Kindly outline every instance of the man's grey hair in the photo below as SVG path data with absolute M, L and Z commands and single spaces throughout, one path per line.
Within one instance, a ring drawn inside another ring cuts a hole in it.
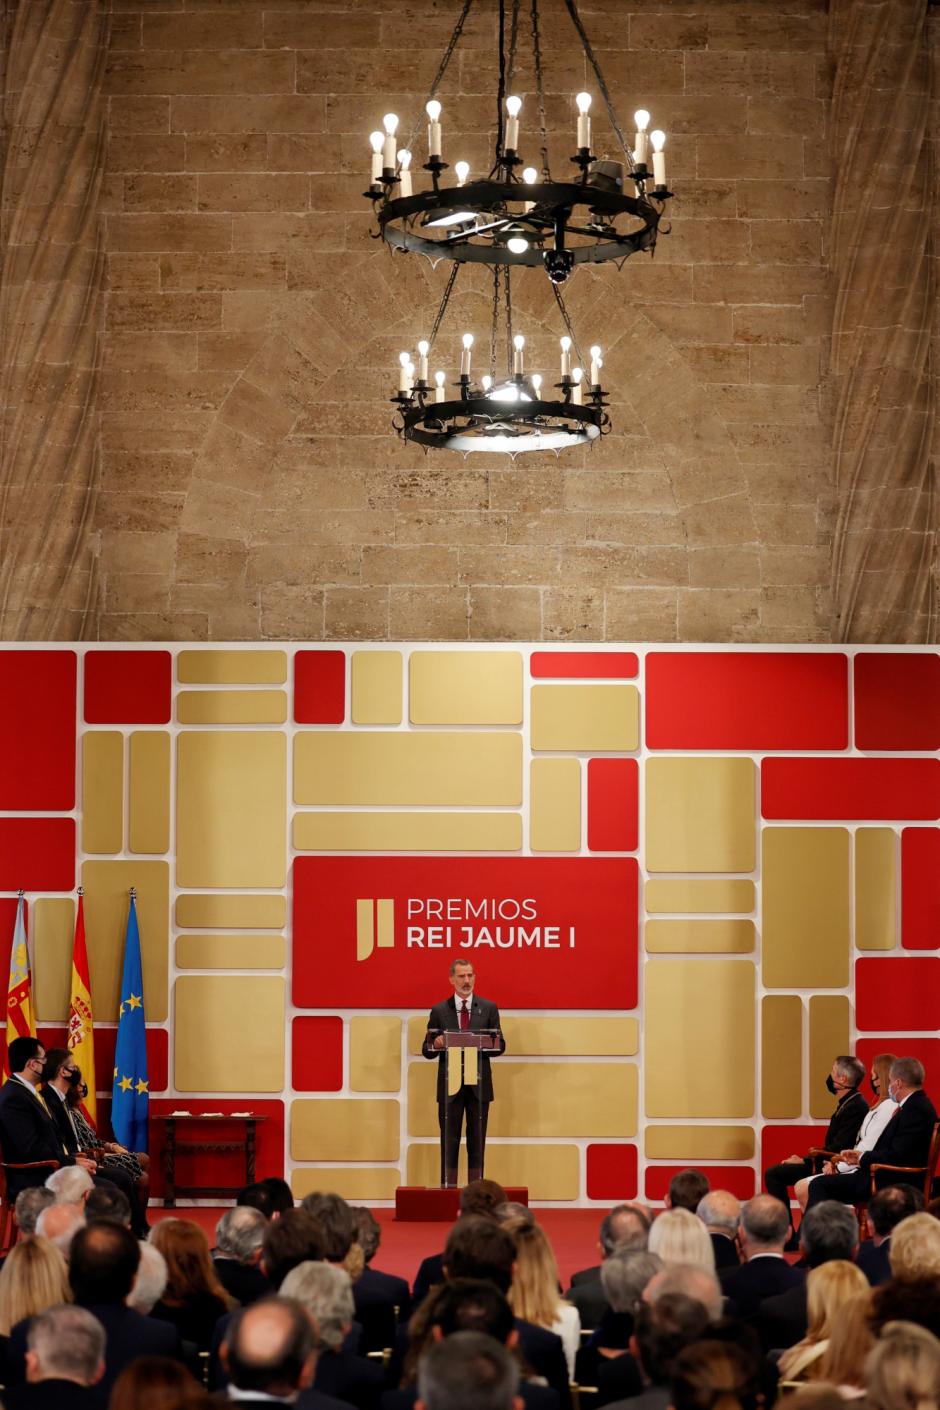
M 623 1203 L 614 1207 L 601 1221 L 599 1232 L 599 1241 L 606 1257 L 619 1247 L 637 1250 L 646 1249 L 651 1221 L 641 1209 L 630 1204 Z
M 349 1275 L 339 1266 L 323 1262 L 305 1261 L 290 1271 L 282 1282 L 279 1292 L 281 1296 L 296 1299 L 313 1318 L 318 1334 L 318 1345 L 334 1352 L 340 1348 L 355 1315 L 352 1285 Z
M 711 1321 L 716 1321 L 722 1316 L 724 1299 L 720 1283 L 716 1275 L 696 1265 L 686 1264 L 673 1264 L 664 1268 L 651 1279 L 643 1299 L 653 1305 L 662 1297 L 671 1294 L 680 1294 L 699 1302 L 705 1307 Z
M 16 1224 L 24 1236 L 35 1234 L 36 1222 L 41 1212 L 55 1202 L 55 1194 L 44 1186 L 33 1186 L 20 1191 L 16 1198 L 14 1210 Z
M 431 1345 L 421 1356 L 418 1366 L 418 1396 L 428 1410 L 511 1410 L 519 1379 L 519 1364 L 510 1352 L 492 1337 L 477 1331 L 458 1331 Z
M 218 1221 L 216 1227 L 216 1245 L 220 1253 L 242 1264 L 251 1264 L 261 1247 L 269 1221 L 261 1212 L 249 1206 L 236 1206 L 226 1210 Z
M 895 1059 L 890 1068 L 889 1080 L 899 1079 L 906 1087 L 919 1088 L 923 1086 L 925 1078 L 925 1069 L 923 1064 L 915 1057 L 906 1056 Z
M 859 1226 L 853 1209 L 838 1201 L 826 1200 L 808 1208 L 800 1225 L 800 1242 L 807 1263 L 813 1268 L 831 1260 L 853 1261 L 859 1241 Z
M 86 1309 L 72 1305 L 58 1305 L 32 1318 L 27 1334 L 27 1348 L 36 1355 L 43 1379 L 69 1379 L 87 1386 L 94 1382 L 102 1365 L 105 1351 L 105 1332 L 100 1322 Z
M 839 1076 L 854 1087 L 860 1086 L 865 1076 L 866 1068 L 864 1063 L 857 1057 L 850 1055 L 839 1055 L 834 1060 L 834 1065 Z
M 643 1249 L 617 1248 L 601 1263 L 601 1280 L 606 1299 L 615 1312 L 632 1312 L 650 1279 L 664 1266 L 661 1258 Z
M 741 1206 L 736 1196 L 726 1190 L 712 1190 L 700 1200 L 696 1209 L 696 1214 L 709 1229 L 715 1229 L 734 1237 L 737 1232 L 740 1218 Z
M 768 1194 L 759 1194 L 742 1205 L 740 1218 L 743 1231 L 751 1243 L 770 1247 L 781 1245 L 786 1241 L 791 1223 L 789 1210 L 780 1200 Z
M 36 1234 L 46 1238 L 56 1246 L 68 1261 L 72 1241 L 78 1230 L 84 1227 L 86 1222 L 83 1206 L 66 1203 L 53 1203 L 45 1208 L 38 1217 L 36 1227 Z
M 45 1182 L 46 1188 L 52 1192 L 56 1203 L 80 1204 L 94 1186 L 94 1182 L 89 1172 L 79 1165 L 62 1167 L 52 1172 Z
M 148 1315 L 164 1293 L 168 1279 L 168 1268 L 162 1253 L 152 1244 L 141 1241 L 139 1245 L 140 1249 L 140 1260 L 132 1289 L 127 1298 L 127 1305 L 143 1315 Z

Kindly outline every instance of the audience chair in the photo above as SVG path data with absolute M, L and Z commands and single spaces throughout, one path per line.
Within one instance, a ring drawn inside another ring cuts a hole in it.
M 14 1202 L 9 1197 L 7 1179 L 7 1172 L 13 1170 L 23 1170 L 44 1169 L 51 1173 L 59 1168 L 59 1162 L 55 1160 L 19 1163 L 9 1162 L 0 1162 L 0 1254 L 6 1255 L 12 1243 L 16 1242 L 19 1232 L 14 1215 Z
M 580 1385 L 579 1383 L 572 1381 L 570 1387 L 572 1406 L 572 1410 L 592 1410 L 597 1404 L 599 1396 L 599 1391 L 597 1386 Z
M 940 1120 L 935 1125 L 929 1148 L 926 1166 L 906 1167 L 886 1164 L 874 1163 L 870 1166 L 871 1182 L 871 1195 L 875 1194 L 878 1187 L 876 1183 L 876 1172 L 885 1171 L 924 1176 L 923 1189 L 925 1203 L 929 1203 L 932 1196 L 932 1188 L 940 1158 Z

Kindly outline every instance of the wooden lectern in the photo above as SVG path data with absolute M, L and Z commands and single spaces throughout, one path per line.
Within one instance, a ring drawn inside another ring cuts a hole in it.
M 466 1103 L 467 1134 L 469 1140 L 471 1120 L 475 1123 L 476 1147 L 481 1153 L 480 1175 L 482 1173 L 482 1156 L 485 1133 L 483 1117 L 482 1084 L 483 1063 L 479 1059 L 480 1052 L 498 1049 L 499 1030 L 443 1029 L 446 1076 L 445 1120 L 441 1138 L 441 1187 L 453 1187 L 457 1185 L 456 1169 L 458 1164 L 459 1142 L 455 1151 L 447 1151 L 447 1133 L 450 1126 L 450 1109 L 467 1087 L 474 1089 L 476 1099 Z

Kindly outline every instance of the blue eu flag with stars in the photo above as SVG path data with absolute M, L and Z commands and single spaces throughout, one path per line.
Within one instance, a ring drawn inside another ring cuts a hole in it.
M 116 1141 L 133 1151 L 146 1151 L 148 1143 L 149 1094 L 140 941 L 135 897 L 132 893 L 127 924 L 113 1083 L 111 1121 Z

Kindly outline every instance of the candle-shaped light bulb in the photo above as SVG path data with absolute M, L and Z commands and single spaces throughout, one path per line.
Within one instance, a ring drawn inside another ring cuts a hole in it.
M 493 380 L 492 375 L 486 374 L 481 379 L 481 383 L 484 394 L 488 394 L 492 386 Z
M 590 368 L 590 382 L 593 387 L 599 384 L 599 372 L 601 364 L 601 348 L 597 345 L 592 345 L 589 350 L 591 359 Z
M 408 381 L 407 390 L 410 394 L 413 388 L 415 372 L 415 365 L 413 361 L 409 359 L 406 369 Z
M 635 111 L 634 120 L 636 125 L 634 154 L 634 159 L 637 165 L 645 167 L 647 163 L 648 153 L 648 136 L 647 131 L 650 120 L 650 115 L 648 111 L 642 109 Z
M 656 130 L 649 135 L 653 150 L 654 187 L 665 189 L 666 181 L 665 154 L 663 150 L 666 138 L 664 131 Z
M 523 170 L 522 177 L 523 181 L 527 184 L 534 184 L 538 178 L 538 173 L 536 168 L 532 167 L 528 167 Z
M 418 368 L 418 380 L 422 383 L 427 383 L 428 379 L 428 357 L 430 346 L 428 341 L 423 339 L 418 342 L 417 346 L 419 355 Z
M 583 405 L 583 392 L 582 383 L 583 373 L 581 368 L 578 367 L 573 370 L 572 375 L 573 386 L 572 395 L 572 400 L 575 405 Z
M 440 120 L 442 108 L 440 101 L 431 98 L 426 105 L 426 113 L 428 117 L 428 152 L 430 160 L 440 159 L 442 147 L 442 130 Z
M 522 104 L 522 99 L 517 96 L 511 96 L 506 99 L 506 107 L 508 115 L 506 126 L 505 145 L 505 151 L 515 153 L 518 147 L 519 131 L 519 123 L 518 119 Z
M 381 180 L 383 165 L 383 155 L 384 134 L 380 131 L 373 131 L 370 135 L 370 142 L 372 149 L 371 179 L 373 184 Z
M 455 165 L 455 173 L 457 178 L 458 186 L 464 186 L 470 171 L 470 166 L 468 162 L 464 161 L 458 161 Z
M 471 351 L 474 341 L 473 334 L 468 332 L 463 334 L 462 339 L 461 372 L 461 376 L 469 376 L 470 370 Z
M 576 95 L 576 103 L 579 114 L 577 126 L 577 142 L 579 149 L 589 150 L 591 145 L 591 128 L 589 115 L 592 101 L 591 94 L 585 92 L 581 92 Z
M 445 401 L 445 393 L 444 389 L 446 377 L 444 370 L 438 370 L 435 374 L 435 401 L 439 403 Z
M 516 235 L 507 240 L 507 248 L 512 252 L 518 254 L 524 253 L 529 247 L 529 243 L 524 237 Z
M 398 125 L 398 116 L 393 113 L 387 113 L 382 120 L 386 136 L 383 145 L 383 166 L 385 170 L 394 172 L 396 166 L 397 148 L 395 135 Z
M 531 378 L 531 383 L 537 399 L 539 398 L 543 379 L 540 374 L 533 374 Z
M 412 178 L 410 169 L 412 157 L 411 152 L 407 149 L 402 149 L 399 153 L 399 174 L 400 180 L 399 197 L 409 197 L 413 195 Z
M 523 366 L 525 339 L 523 335 L 517 334 L 513 339 L 514 354 L 513 359 L 513 372 L 514 376 L 523 376 Z
M 442 105 L 438 100 L 432 99 L 426 103 L 426 113 L 429 119 L 434 122 L 439 121 L 442 110 Z
M 561 376 L 563 379 L 571 376 L 571 367 L 570 352 L 572 339 L 567 335 L 560 338 L 561 356 Z
M 407 370 L 410 362 L 410 355 L 406 350 L 399 354 L 400 373 L 399 371 L 399 392 L 407 392 L 409 389 L 409 379 Z
M 398 124 L 398 116 L 393 113 L 387 113 L 383 119 L 383 126 L 386 134 L 392 136 L 396 135 Z

